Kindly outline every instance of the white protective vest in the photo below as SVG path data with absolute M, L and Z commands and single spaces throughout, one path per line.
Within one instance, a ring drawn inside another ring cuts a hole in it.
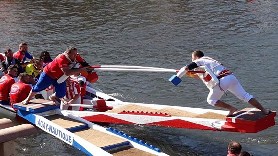
M 203 71 L 205 71 L 205 73 L 197 73 L 197 74 L 199 77 L 207 87 L 208 89 L 212 89 L 214 87 L 219 84 L 219 80 L 217 77 L 221 71 L 225 70 L 225 68 L 222 64 L 215 60 L 209 57 L 204 56 L 204 57 L 198 59 L 194 61 L 199 67 L 194 70 Z

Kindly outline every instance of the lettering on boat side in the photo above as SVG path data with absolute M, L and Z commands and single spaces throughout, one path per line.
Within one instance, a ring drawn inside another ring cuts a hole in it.
M 36 120 L 36 126 L 40 128 L 46 132 L 47 132 L 58 138 L 62 140 L 66 143 L 72 145 L 73 141 L 73 136 L 69 133 L 68 133 L 62 129 L 58 127 L 52 126 L 52 123 L 49 121 L 43 118 L 40 118 Z

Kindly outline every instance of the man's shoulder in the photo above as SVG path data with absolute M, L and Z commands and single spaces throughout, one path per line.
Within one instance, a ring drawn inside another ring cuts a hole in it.
M 13 53 L 13 57 L 20 55 L 20 51 L 17 51 Z
M 196 63 L 203 63 L 204 64 L 214 62 L 218 62 L 218 61 L 212 58 L 207 56 L 202 56 L 204 57 L 199 58 L 194 61 Z
M 216 60 L 213 58 L 208 56 L 204 56 L 199 59 L 208 60 Z
M 2 78 L 6 79 L 7 80 L 14 80 L 13 77 L 8 74 L 5 74 Z
M 59 55 L 55 58 L 57 62 L 62 63 L 69 63 L 69 61 L 65 55 L 63 54 L 61 54 Z
M 25 88 L 26 86 L 31 87 L 30 85 L 21 81 L 19 81 L 15 83 L 12 85 L 16 85 L 22 88 Z
M 53 61 L 47 64 L 45 67 L 48 67 L 46 68 L 51 67 L 52 69 L 53 66 L 57 66 L 58 64 L 59 68 L 62 67 L 68 66 L 69 62 L 67 58 L 62 54 L 60 54 L 54 59 L 53 60 Z

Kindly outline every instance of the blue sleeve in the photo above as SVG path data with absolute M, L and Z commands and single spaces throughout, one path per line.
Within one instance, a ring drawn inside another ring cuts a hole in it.
M 25 55 L 25 57 L 29 59 L 33 59 L 33 56 L 28 52 L 26 52 Z

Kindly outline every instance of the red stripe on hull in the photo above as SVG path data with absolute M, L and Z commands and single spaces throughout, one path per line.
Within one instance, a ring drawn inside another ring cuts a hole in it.
M 192 129 L 209 130 L 217 130 L 214 128 L 210 127 L 194 123 L 191 122 L 178 119 L 173 119 L 175 120 L 169 120 L 165 121 L 155 122 L 147 124 L 148 125 L 162 126 L 166 127 L 181 128 Z
M 93 122 L 101 122 L 108 123 L 123 124 L 136 124 L 131 122 L 130 122 L 116 118 L 109 116 L 101 114 L 97 115 L 89 116 L 82 117 L 83 119 Z
M 275 120 L 276 112 L 273 112 L 267 115 L 263 115 L 260 111 L 251 111 L 251 114 L 244 114 L 235 119 L 235 123 L 233 122 L 232 121 L 233 117 L 227 117 L 226 120 L 225 124 L 220 128 L 222 129 L 218 129 L 212 126 L 207 126 L 189 121 L 178 119 L 168 120 L 165 118 L 166 121 L 161 121 L 149 123 L 144 124 L 146 125 L 153 126 L 159 126 L 177 128 L 191 129 L 208 130 L 212 130 L 216 131 L 216 130 L 233 132 L 252 133 L 256 133 L 263 130 L 273 126 L 275 125 Z M 110 123 L 119 124 L 138 124 L 136 123 L 120 119 L 107 115 L 101 114 L 96 115 L 83 117 L 81 117 L 89 121 L 94 122 Z M 130 114 L 130 116 L 134 115 L 135 114 Z M 147 119 L 148 115 L 146 115 Z

